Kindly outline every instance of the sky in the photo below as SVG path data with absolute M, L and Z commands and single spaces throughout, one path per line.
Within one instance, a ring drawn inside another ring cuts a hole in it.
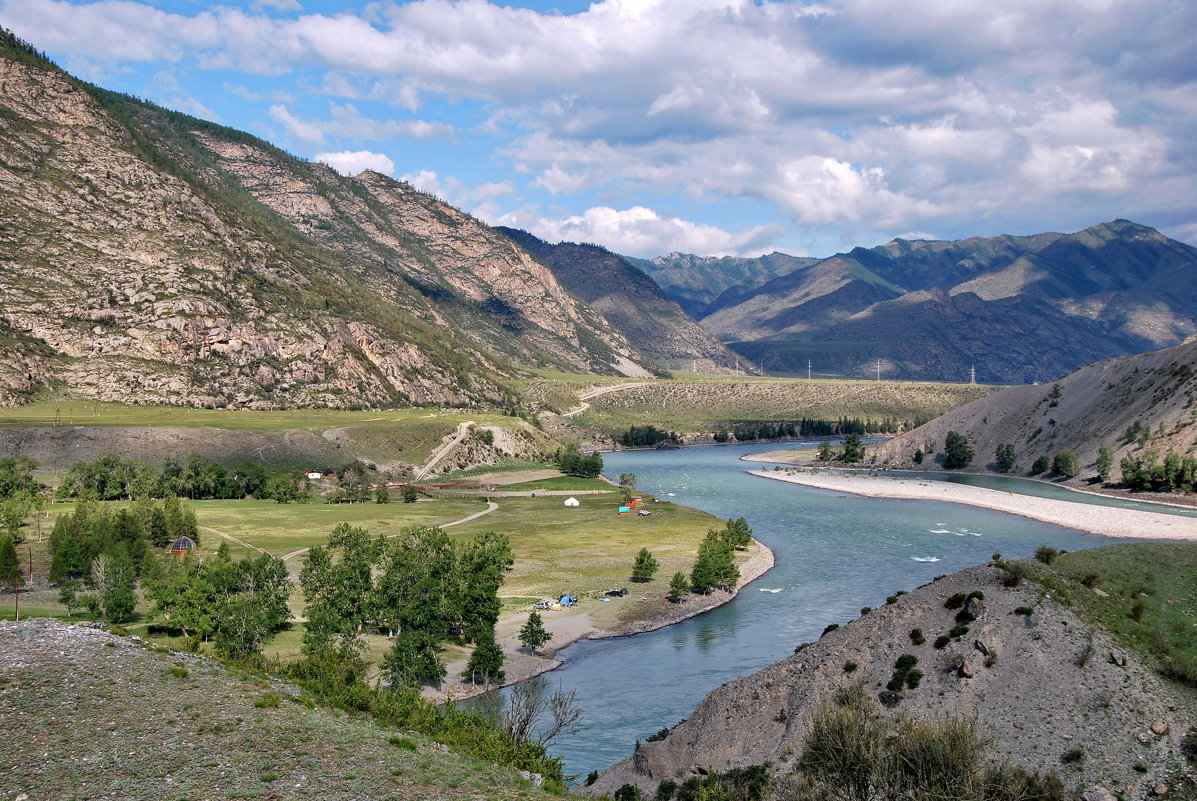
M 786 253 L 819 256 L 900 237 L 941 239 L 1075 230 L 1120 217 L 1149 225 L 1185 242 L 1197 242 L 1197 6 L 1190 0 L 832 0 L 821 2 L 749 0 L 527 0 L 502 4 L 481 0 L 346 3 L 329 0 L 239 0 L 217 5 L 195 0 L 0 0 L 0 22 L 80 78 L 263 137 L 301 158 L 324 162 L 346 174 L 372 169 L 412 183 L 493 224 L 524 228 L 545 239 L 599 243 L 621 253 L 648 258 L 674 251 L 704 255 Z

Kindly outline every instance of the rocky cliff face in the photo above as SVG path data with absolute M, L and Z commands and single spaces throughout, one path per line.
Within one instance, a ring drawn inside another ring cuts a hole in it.
M 1133 790 L 1125 797 L 1144 798 L 1149 789 L 1185 764 L 1179 746 L 1197 711 L 1195 694 L 1167 681 L 1035 585 L 1003 587 L 997 568 L 981 565 L 933 582 L 831 633 L 787 659 L 750 676 L 729 682 L 707 696 L 693 713 L 662 741 L 643 743 L 634 756 L 614 766 L 583 792 L 590 795 L 608 794 L 628 782 L 650 793 L 663 778 L 681 782 L 695 774 L 768 762 L 779 775 L 794 769 L 815 712 L 831 702 L 834 691 L 858 682 L 875 698 L 892 678 L 898 656 L 911 653 L 924 677 L 916 689 L 905 688 L 886 715 L 912 715 L 933 720 L 956 716 L 978 721 L 995 760 L 1008 760 L 1031 771 L 1060 768 L 1063 753 L 1079 747 L 1084 760 L 1064 771 L 1066 785 L 1084 787 L 1094 783 Z M 955 625 L 956 612 L 944 607 L 949 595 L 983 592 L 971 630 L 940 650 L 932 642 Z M 920 627 L 927 642 L 916 646 L 907 633 Z M 1013 613 L 1020 606 L 1032 611 L 1030 616 Z
M 743 373 L 742 360 L 729 351 L 670 299 L 651 278 L 624 258 L 598 246 L 563 242 L 553 245 L 521 230 L 499 227 L 500 232 L 548 266 L 569 291 L 596 310 L 642 352 L 668 368 L 705 373 Z
M 343 178 L 324 166 L 301 163 L 253 137 L 80 84 L 5 35 L 0 45 L 0 306 L 0 401 L 11 402 L 47 383 L 61 383 L 82 395 L 110 400 L 258 408 L 316 405 L 337 407 L 432 403 L 467 405 L 508 400 L 507 381 L 522 364 L 647 376 L 644 357 L 598 315 L 570 296 L 546 268 L 474 219 L 383 175 Z

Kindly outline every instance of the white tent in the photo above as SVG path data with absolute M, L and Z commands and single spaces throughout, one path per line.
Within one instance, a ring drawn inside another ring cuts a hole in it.
M 573 497 L 568 497 L 564 502 L 564 506 L 571 507 L 577 507 L 581 504 L 577 499 Z

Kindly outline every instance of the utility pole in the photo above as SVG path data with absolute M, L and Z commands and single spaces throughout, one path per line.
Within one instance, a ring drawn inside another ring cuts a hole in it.
M 970 369 L 970 384 L 975 386 L 976 382 L 976 373 L 975 364 Z
M 879 382 L 880 380 L 880 374 L 881 364 L 880 359 L 876 359 L 876 381 Z
M 808 381 L 811 380 L 811 372 L 812 364 L 810 359 L 808 359 Z

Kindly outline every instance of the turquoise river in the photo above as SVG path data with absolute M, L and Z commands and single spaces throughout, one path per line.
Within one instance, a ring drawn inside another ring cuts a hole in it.
M 894 591 L 911 589 L 937 576 L 986 561 L 996 552 L 1007 558 L 1028 557 L 1042 543 L 1069 551 L 1109 544 L 1115 540 L 988 510 L 941 502 L 860 498 L 754 477 L 744 471 L 773 465 L 745 463 L 739 457 L 782 447 L 774 443 L 743 446 L 717 446 L 658 451 L 629 451 L 604 454 L 606 474 L 636 473 L 639 489 L 725 518 L 745 516 L 756 537 L 776 553 L 776 568 L 745 588 L 733 602 L 683 623 L 634 637 L 580 642 L 558 653 L 566 665 L 542 678 L 552 686 L 574 691 L 584 717 L 576 732 L 553 741 L 551 750 L 564 757 L 567 773 L 583 777 L 631 754 L 635 742 L 686 717 L 706 693 L 731 679 L 754 672 L 791 654 L 797 644 L 817 639 L 827 625 L 857 618 L 862 607 L 881 605 Z M 1035 493 L 1063 492 L 1040 484 Z M 1033 482 L 1001 486 L 1016 491 Z

